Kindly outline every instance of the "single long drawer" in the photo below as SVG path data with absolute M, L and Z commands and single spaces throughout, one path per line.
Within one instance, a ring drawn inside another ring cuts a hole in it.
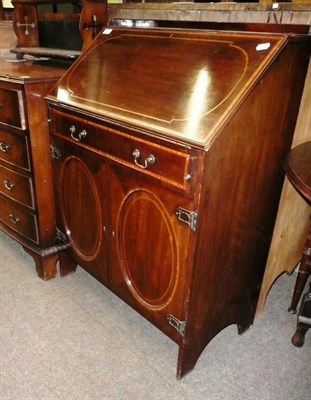
M 34 209 L 35 206 L 32 179 L 30 177 L 22 175 L 0 165 L 0 192 L 11 199 L 20 203 L 24 205 Z
M 23 94 L 22 90 L 17 90 L 5 88 L 0 88 L 0 122 L 25 130 L 26 128 L 26 121 L 24 105 Z
M 23 210 L 12 203 L 0 197 L 0 218 L 2 222 L 10 228 L 17 232 L 24 237 L 38 244 L 38 233 L 36 216 L 29 211 Z
M 129 134 L 77 117 L 75 117 L 53 109 L 52 116 L 54 134 L 62 136 L 83 146 L 103 153 L 109 158 L 145 172 L 182 189 L 189 191 L 194 181 L 194 170 L 193 166 L 195 157 L 185 151 L 185 152 L 169 148 L 159 144 L 133 136 Z
M 8 163 L 19 167 L 25 170 L 30 171 L 31 169 L 30 154 L 29 150 L 28 137 L 24 135 L 14 134 L 5 130 L 0 128 L 0 159 Z

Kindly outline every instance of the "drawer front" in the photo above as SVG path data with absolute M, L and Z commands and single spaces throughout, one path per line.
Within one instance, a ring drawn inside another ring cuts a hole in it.
M 34 197 L 32 179 L 26 176 L 17 173 L 0 165 L 0 193 L 22 204 L 31 208 L 34 208 L 35 204 L 34 201 Z
M 4 88 L 0 88 L 0 122 L 16 127 L 20 129 L 26 129 L 26 122 L 24 105 L 23 94 L 22 90 L 16 90 Z
M 27 171 L 31 170 L 30 154 L 29 150 L 28 137 L 23 135 L 14 134 L 0 128 L 0 159 L 8 163 L 19 167 Z
M 36 243 L 39 243 L 38 238 L 38 234 L 36 216 L 30 212 L 21 209 L 10 202 L 0 197 L 0 217 L 2 222 L 10 228 L 17 232 L 24 237 Z
M 62 136 L 83 146 L 103 153 L 109 158 L 122 163 L 165 181 L 184 190 L 189 191 L 195 179 L 192 175 L 194 159 L 190 154 L 163 146 L 110 128 L 75 117 L 69 116 L 59 111 L 53 110 L 53 120 L 54 134 Z

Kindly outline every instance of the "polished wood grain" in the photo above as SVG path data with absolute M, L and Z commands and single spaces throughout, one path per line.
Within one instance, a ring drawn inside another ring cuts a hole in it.
M 33 245 L 39 245 L 39 240 L 37 227 L 38 227 L 35 214 L 19 207 L 13 203 L 2 198 L 0 198 L 1 210 L 1 221 L 4 225 L 1 224 L 4 231 L 8 230 L 14 232 L 14 236 L 20 236 L 22 241 L 24 240 L 31 243 Z
M 83 145 L 91 149 L 95 149 L 111 159 L 117 159 L 132 168 L 134 159 L 133 150 L 137 149 L 140 156 L 136 158 L 137 166 L 144 165 L 144 160 L 150 156 L 154 156 L 154 164 L 150 165 L 145 172 L 183 190 L 189 191 L 194 190 L 195 177 L 193 176 L 191 180 L 184 179 L 184 177 L 189 175 L 191 171 L 193 160 L 187 153 L 157 144 L 134 136 L 126 130 L 122 131 L 102 126 L 102 124 L 89 122 L 83 118 L 75 117 L 66 113 L 54 110 L 53 115 L 54 133 L 65 138 L 70 138 L 79 139 L 79 135 L 83 134 Z
M 0 128 L 0 144 L 1 148 L 0 155 L 0 160 L 9 165 L 14 169 L 16 167 L 20 168 L 25 171 L 31 171 L 31 161 L 29 141 L 28 135 L 23 132 L 21 134 L 17 134 L 1 127 Z
M 99 35 L 47 96 L 51 119 L 52 142 L 55 149 L 54 168 L 58 225 L 67 236 L 69 247 L 60 255 L 62 274 L 70 272 L 78 262 L 179 345 L 177 373 L 179 379 L 191 370 L 205 347 L 216 334 L 230 324 L 236 324 L 240 334 L 252 325 L 268 253 L 284 177 L 282 162 L 290 148 L 311 49 L 310 37 L 301 36 L 157 29 L 131 29 L 115 28 Z M 145 144 L 140 158 L 133 156 L 137 143 Z M 89 248 L 99 249 L 90 261 L 86 259 Z M 68 131 L 71 123 L 79 128 L 72 136 Z M 147 162 L 150 152 L 156 156 L 154 163 Z M 176 186 L 183 174 L 186 184 Z M 88 200 L 92 210 L 88 211 Z M 79 135 L 85 129 L 88 133 Z
M 18 128 L 25 129 L 25 113 L 23 105 L 23 93 L 21 89 L 15 88 L 17 89 L 0 89 L 0 120 L 5 123 L 14 126 Z M 9 114 L 7 111 L 8 109 L 12 111 Z
M 0 173 L 0 192 L 18 202 L 31 208 L 35 208 L 34 193 L 33 186 L 31 178 L 19 173 L 15 172 L 8 168 L 1 166 Z
M 256 70 L 270 62 L 285 39 L 281 36 L 264 36 L 257 35 L 247 40 L 244 34 L 224 34 L 216 36 L 212 33 L 196 33 L 186 36 L 182 32 L 157 30 L 142 30 L 138 42 L 137 35 L 131 30 L 119 28 L 99 35 L 97 43 L 78 60 L 74 70 L 58 88 L 60 97 L 66 97 L 66 102 L 74 106 L 83 103 L 86 109 L 124 121 L 129 121 L 140 126 L 187 141 L 200 147 L 208 148 L 214 137 L 215 132 L 229 116 L 236 106 L 240 90 L 245 96 L 249 87 L 255 83 Z M 87 83 L 75 77 L 82 75 L 87 77 Z M 109 54 L 103 67 L 102 54 Z M 269 47 L 264 50 L 255 50 L 260 45 Z M 231 60 L 228 64 L 224 62 L 226 56 Z M 181 54 L 193 56 L 180 58 Z M 153 68 L 155 58 L 157 68 Z M 169 72 L 167 68 L 168 61 L 170 65 Z M 158 90 L 164 86 L 166 90 Z M 143 78 L 144 85 L 140 84 Z M 145 100 L 148 93 L 148 102 Z M 137 73 L 138 68 L 142 74 Z
M 69 143 L 56 140 L 53 144 L 60 153 L 58 158 L 54 160 L 55 187 L 57 210 L 60 214 L 59 220 L 63 221 L 63 224 L 57 224 L 67 236 L 74 255 L 74 262 L 84 266 L 88 271 L 103 283 L 108 283 L 107 254 L 107 235 L 106 230 L 108 229 L 107 216 L 105 210 L 107 201 L 105 188 L 108 184 L 106 181 L 106 167 L 102 162 L 100 157 L 82 148 L 75 149 L 74 145 Z M 66 276 L 67 270 L 61 267 L 61 274 Z M 75 268 L 75 264 L 73 264 L 71 268 Z M 74 198 L 74 204 L 71 202 Z M 69 272 L 72 269 L 68 267 Z

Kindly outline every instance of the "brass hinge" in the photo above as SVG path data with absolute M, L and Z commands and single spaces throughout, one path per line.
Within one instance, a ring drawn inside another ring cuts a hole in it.
M 181 207 L 179 207 L 176 211 L 176 215 L 179 221 L 180 221 L 186 224 L 190 227 L 192 231 L 195 231 L 196 229 L 198 214 L 198 212 L 196 211 L 190 211 L 185 209 Z
M 50 152 L 51 156 L 52 159 L 59 160 L 62 156 L 60 150 L 55 147 L 54 148 L 51 144 L 50 148 Z
M 167 316 L 168 323 L 176 329 L 178 333 L 182 336 L 184 336 L 184 334 L 186 326 L 186 321 L 181 321 L 174 317 L 173 315 L 169 314 Z

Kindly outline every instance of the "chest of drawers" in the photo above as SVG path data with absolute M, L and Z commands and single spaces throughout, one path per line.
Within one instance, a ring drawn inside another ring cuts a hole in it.
M 0 64 L 0 213 L 1 229 L 20 243 L 24 248 L 34 259 L 38 275 L 45 280 L 54 276 L 56 272 L 57 251 L 53 189 L 51 170 L 49 135 L 46 104 L 44 97 L 64 71 L 65 67 L 53 67 L 29 62 L 15 63 L 2 60 Z
M 231 324 L 236 324 L 240 334 L 252 324 L 276 215 L 283 180 L 282 159 L 290 147 L 311 48 L 310 37 L 289 37 L 285 35 L 164 29 L 136 29 L 115 28 L 103 30 L 47 96 L 50 113 L 57 224 L 69 246 L 59 253 L 61 269 L 68 272 L 79 264 L 177 343 L 179 347 L 177 376 L 181 377 L 192 369 L 204 348 L 219 331 Z

